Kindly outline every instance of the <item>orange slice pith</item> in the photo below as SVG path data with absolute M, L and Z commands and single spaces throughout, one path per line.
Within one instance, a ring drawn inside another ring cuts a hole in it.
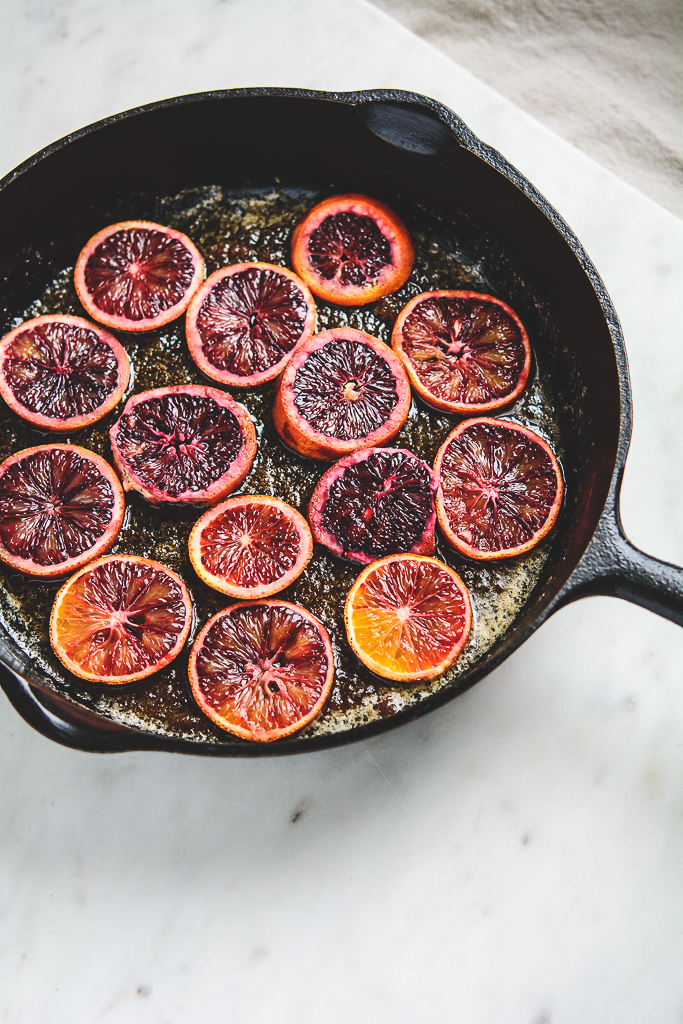
M 110 225 L 98 232 L 86 243 L 77 260 L 74 272 L 74 282 L 79 299 L 90 316 L 107 327 L 124 331 L 148 331 L 161 327 L 179 317 L 186 309 L 194 293 L 204 279 L 205 271 L 203 258 L 192 241 L 182 232 L 152 222 L 133 220 Z
M 555 455 L 546 441 L 534 432 L 516 423 L 489 418 L 465 420 L 451 432 L 437 453 L 433 469 L 440 481 L 437 496 L 437 519 L 448 542 L 464 556 L 476 559 L 494 560 L 519 556 L 534 548 L 553 528 L 561 507 L 564 487 L 561 471 Z
M 413 243 L 405 226 L 396 213 L 382 202 L 360 194 L 344 194 L 330 197 L 317 204 L 296 227 L 292 240 L 292 263 L 297 273 L 306 283 L 313 293 L 324 300 L 341 305 L 361 305 L 374 301 L 399 289 L 410 276 L 414 259 Z
M 472 624 L 472 609 L 467 589 L 458 575 L 441 561 L 428 556 L 406 554 L 389 556 L 372 563 L 363 570 L 348 594 L 344 616 L 348 641 L 358 658 L 376 675 L 399 682 L 415 682 L 436 679 L 451 666 L 466 644 Z
M 193 694 L 202 711 L 219 727 L 243 739 L 267 742 L 287 736 L 303 728 L 320 713 L 332 687 L 334 666 L 330 639 L 323 625 L 305 609 L 284 601 L 266 600 L 231 605 L 210 619 L 197 638 L 190 655 L 189 676 Z
M 306 284 L 295 274 L 286 268 L 262 262 L 236 264 L 215 271 L 198 290 L 189 305 L 186 317 L 186 335 L 191 356 L 202 372 L 212 379 L 230 386 L 245 387 L 258 385 L 278 377 L 296 346 L 309 338 L 315 330 L 316 312 L 314 300 Z
M 262 495 L 240 495 L 228 499 L 204 514 L 196 523 L 189 538 L 190 559 L 199 577 L 210 586 L 234 598 L 247 599 L 263 598 L 279 592 L 291 584 L 303 572 L 311 557 L 313 546 L 310 528 L 299 512 L 280 499 Z
M 67 581 L 57 594 L 50 619 L 50 640 L 56 655 L 73 674 L 90 681 L 109 684 L 124 684 L 144 678 L 166 666 L 179 654 L 189 633 L 193 609 L 187 589 L 178 575 L 159 563 L 137 556 L 109 555 L 87 565 Z
M 414 297 L 399 314 L 392 333 L 392 346 L 402 359 L 416 392 L 431 407 L 454 414 L 469 415 L 488 412 L 511 405 L 525 389 L 531 368 L 531 348 L 527 333 L 518 316 L 507 304 L 491 296 L 469 291 L 430 291 Z

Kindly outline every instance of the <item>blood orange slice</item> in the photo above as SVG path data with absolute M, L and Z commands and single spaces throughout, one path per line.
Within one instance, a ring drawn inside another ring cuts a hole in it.
M 181 385 L 147 391 L 131 397 L 110 432 L 114 462 L 123 480 L 124 489 L 138 491 L 152 504 L 172 503 L 176 504 L 211 505 L 223 499 L 242 482 L 251 467 L 256 451 L 255 428 L 248 413 L 226 393 L 205 386 Z
M 429 406 L 451 413 L 466 415 L 491 411 L 512 404 L 525 389 L 531 366 L 531 349 L 526 330 L 513 310 L 502 301 L 491 296 L 467 291 L 432 291 L 415 296 L 400 313 L 392 333 L 392 346 L 402 359 L 416 392 Z
M 451 568 L 434 558 L 410 554 L 389 556 L 372 563 L 363 570 L 348 594 L 345 609 L 345 624 L 349 643 L 360 660 L 375 674 L 395 681 L 416 682 L 437 678 L 451 666 L 464 647 L 470 632 L 472 619 L 471 604 L 467 590 L 461 579 Z
M 207 279 L 191 301 L 186 318 L 186 334 L 191 355 L 202 372 L 212 379 L 228 385 L 242 387 L 261 384 L 278 376 L 297 344 L 308 339 L 315 330 L 315 304 L 307 285 L 288 269 L 265 263 L 243 263 L 218 270 Z
M 332 461 L 362 447 L 381 446 L 395 437 L 407 418 L 411 400 L 410 386 L 401 362 L 388 346 L 364 332 L 348 328 L 335 328 L 316 335 L 297 349 L 289 360 L 281 378 L 273 411 L 275 426 L 285 443 L 302 455 Z
M 298 511 L 277 498 L 259 495 L 241 495 L 230 498 L 205 513 L 196 523 L 189 538 L 189 555 L 195 570 L 202 580 L 210 586 L 235 598 L 252 599 L 267 597 L 284 589 L 303 572 L 312 554 L 312 538 L 308 524 Z
M 179 231 L 147 221 L 126 221 L 106 227 L 93 236 L 81 251 L 76 264 L 74 278 L 79 299 L 90 316 L 107 327 L 125 331 L 149 331 L 171 322 L 182 314 L 205 276 L 204 262 L 198 250 L 188 237 Z
M 266 742 L 287 736 L 303 728 L 319 714 L 331 689 L 334 671 L 332 650 L 326 628 L 304 608 L 283 601 L 267 600 L 233 605 L 215 615 L 201 631 L 192 649 L 189 666 L 189 676 L 194 697 L 201 708 L 215 724 L 240 738 Z
M 528 428 L 506 421 L 483 418 L 463 422 L 451 432 L 437 454 L 434 469 L 440 484 L 437 496 L 437 514 L 439 523 L 449 543 L 465 557 L 490 560 L 513 557 L 529 551 L 549 533 L 557 519 L 563 496 L 563 480 L 557 460 L 547 442 Z
M 68 580 L 57 594 L 50 619 L 50 640 L 56 655 L 69 671 L 83 679 L 105 684 L 123 684 L 144 678 L 168 665 L 180 653 L 189 633 L 193 609 L 187 589 L 178 575 L 155 561 L 133 555 L 113 555 L 104 557 L 86 566 Z
M 54 431 L 75 431 L 100 420 L 121 400 L 130 378 L 130 365 L 128 357 L 121 345 L 111 334 L 81 318 L 62 314 L 50 314 L 26 321 L 7 334 L 0 343 L 0 392 L 7 405 L 24 420 L 39 428 Z
M 76 446 L 67 444 L 51 444 L 26 449 L 12 456 L 0 465 L 0 561 L 13 568 L 34 576 L 50 578 L 66 575 L 105 552 L 114 544 L 120 531 L 124 513 L 124 498 L 120 483 L 113 470 L 99 455 Z
M 436 522 L 435 497 L 437 486 L 436 478 L 429 466 L 407 449 L 367 448 L 341 459 L 325 473 L 315 488 L 309 504 L 308 514 L 314 539 L 337 555 L 365 564 L 384 556 L 400 552 L 433 554 L 435 549 L 434 531 Z
M 374 301 L 399 289 L 410 276 L 414 259 L 414 249 L 409 233 L 396 213 L 383 203 L 363 195 L 350 194 L 330 197 L 314 207 L 295 229 L 292 242 L 292 262 L 296 271 L 308 285 L 313 293 L 326 301 L 342 305 L 361 305 Z

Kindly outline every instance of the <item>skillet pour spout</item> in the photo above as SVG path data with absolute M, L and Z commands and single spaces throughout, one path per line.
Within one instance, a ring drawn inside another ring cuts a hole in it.
M 367 737 L 428 712 L 463 692 L 507 658 L 550 614 L 579 597 L 601 594 L 626 598 L 683 625 L 683 570 L 639 552 L 626 538 L 619 517 L 619 491 L 631 434 L 631 397 L 626 354 L 618 317 L 598 273 L 570 228 L 534 186 L 499 154 L 476 137 L 457 115 L 431 98 L 387 89 L 343 94 L 283 89 L 246 89 L 176 97 L 122 113 L 71 134 L 29 159 L 0 182 L 0 261 L 3 333 L 25 317 L 28 309 L 48 293 L 71 303 L 66 283 L 80 247 L 102 226 L 124 220 L 172 221 L 204 249 L 209 271 L 238 259 L 240 239 L 215 225 L 233 224 L 237 213 L 259 219 L 267 208 L 271 221 L 258 222 L 255 236 L 288 259 L 288 213 L 336 192 L 369 194 L 391 205 L 408 225 L 432 277 L 418 269 L 407 297 L 430 286 L 448 288 L 463 282 L 507 301 L 525 322 L 535 352 L 535 406 L 518 404 L 507 415 L 534 423 L 556 443 L 566 483 L 566 500 L 554 531 L 525 578 L 532 581 L 499 630 L 465 651 L 458 668 L 424 690 L 392 694 L 362 673 L 340 641 L 337 647 L 339 685 L 321 719 L 297 736 L 272 744 L 251 744 L 219 735 L 201 723 L 188 695 L 184 666 L 163 682 L 173 699 L 161 718 L 153 688 L 143 704 L 124 694 L 134 712 L 117 719 L 105 694 L 92 694 L 59 673 L 37 637 L 43 627 L 38 619 L 0 634 L 0 682 L 20 714 L 40 732 L 64 744 L 88 750 L 161 749 L 215 756 L 259 756 L 309 751 Z M 344 567 L 323 564 L 307 592 L 313 609 L 332 631 L 352 575 Z M 180 326 L 176 335 L 137 368 L 136 388 L 142 391 L 145 373 L 169 376 L 168 384 L 194 380 Z M 413 441 L 430 462 L 453 423 L 415 408 Z M 262 427 L 262 460 L 275 476 L 282 450 L 269 447 L 271 393 L 242 398 Z M 472 578 L 482 625 L 495 594 L 486 592 L 478 566 L 456 567 Z M 373 330 L 387 340 L 397 311 L 390 305 L 371 310 Z M 300 505 L 312 491 L 310 468 L 297 468 Z M 17 590 L 16 580 L 0 577 L 0 598 Z M 320 307 L 321 321 L 334 327 L 337 310 Z

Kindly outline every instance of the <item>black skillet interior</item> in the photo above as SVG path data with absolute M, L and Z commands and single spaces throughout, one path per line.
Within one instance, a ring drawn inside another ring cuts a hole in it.
M 387 696 L 377 714 L 341 717 L 334 728 L 313 729 L 280 744 L 244 744 L 209 729 L 197 734 L 181 723 L 171 731 L 129 728 L 112 716 L 93 715 L 87 701 L 71 701 L 42 668 L 29 664 L 10 638 L 6 644 L 4 686 L 19 710 L 36 727 L 59 741 L 90 749 L 154 748 L 228 755 L 296 752 L 344 742 L 407 720 L 462 692 L 509 654 L 563 599 L 563 589 L 588 545 L 614 488 L 614 475 L 625 455 L 629 432 L 628 381 L 616 317 L 589 262 L 553 210 L 499 155 L 483 146 L 456 117 L 432 101 L 402 93 L 378 92 L 339 96 L 271 90 L 252 90 L 182 98 L 124 114 L 62 141 L 7 178 L 0 192 L 0 221 L 2 225 L 3 331 L 8 329 L 73 261 L 82 244 L 103 225 L 128 218 L 163 219 L 163 210 L 195 238 L 183 216 L 183 202 L 174 206 L 167 197 L 220 195 L 249 201 L 271 195 L 292 206 L 335 191 L 361 191 L 389 202 L 426 241 L 437 237 L 456 254 L 465 277 L 509 302 L 519 312 L 533 340 L 537 361 L 537 389 L 518 419 L 538 425 L 560 446 L 567 488 L 562 518 L 537 567 L 533 586 L 502 633 L 471 657 L 466 668 L 410 702 Z M 389 329 L 394 309 L 376 310 L 377 331 Z M 541 407 L 547 398 L 553 415 Z

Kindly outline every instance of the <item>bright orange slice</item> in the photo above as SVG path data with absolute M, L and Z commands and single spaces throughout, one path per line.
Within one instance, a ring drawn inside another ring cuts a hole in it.
M 187 589 L 178 575 L 157 562 L 137 556 L 109 555 L 89 564 L 69 579 L 57 594 L 50 619 L 50 640 L 56 655 L 73 674 L 90 681 L 111 684 L 123 684 L 144 678 L 166 666 L 179 654 L 189 633 L 193 609 Z
M 267 597 L 284 589 L 302 573 L 311 557 L 313 546 L 311 531 L 304 517 L 287 503 L 271 496 L 255 495 L 240 495 L 228 499 L 204 514 L 196 523 L 189 538 L 189 554 L 195 571 L 206 584 L 237 599 L 254 599 Z
M 232 605 L 214 616 L 201 631 L 192 649 L 189 666 L 189 676 L 193 694 L 204 713 L 219 727 L 243 739 L 267 742 L 287 736 L 303 728 L 320 713 L 332 686 L 334 667 L 330 639 L 323 625 L 305 609 L 284 601 L 267 600 Z
M 451 666 L 464 647 L 471 629 L 472 613 L 468 591 L 459 576 L 448 566 L 433 557 L 398 553 L 372 563 L 363 570 L 348 594 L 345 609 L 345 624 L 349 643 L 358 658 L 375 674 L 394 681 L 415 682 L 437 678 Z

